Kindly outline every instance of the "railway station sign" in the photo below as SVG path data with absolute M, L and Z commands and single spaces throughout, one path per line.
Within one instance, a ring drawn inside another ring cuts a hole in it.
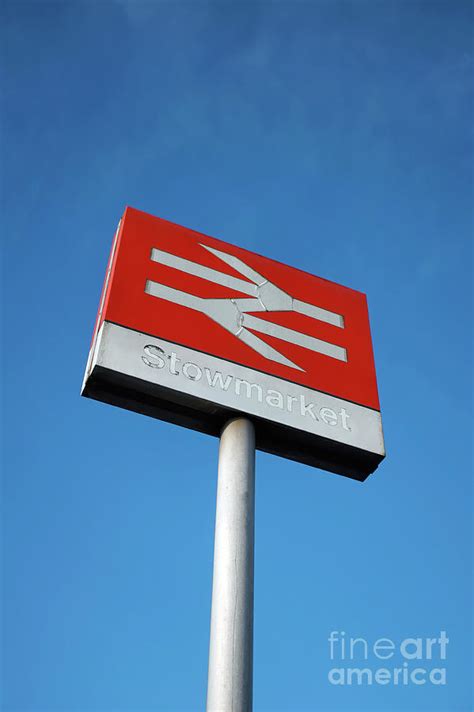
M 385 454 L 367 305 L 365 294 L 129 207 L 116 230 L 103 289 L 83 385 L 83 395 L 217 436 L 232 415 L 244 415 L 254 422 L 258 449 L 361 480 L 373 472 Z

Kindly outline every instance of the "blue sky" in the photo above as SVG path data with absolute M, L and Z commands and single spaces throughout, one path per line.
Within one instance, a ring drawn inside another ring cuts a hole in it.
M 94 2 L 2 2 L 2 125 L 4 272 L 4 392 L 2 706 L 7 712 L 195 712 L 205 707 L 217 454 L 217 440 L 78 397 L 111 238 L 126 203 L 368 293 L 388 456 L 377 472 L 363 484 L 260 453 L 257 458 L 254 712 L 471 711 L 471 471 L 472 173 L 472 3 L 459 1 L 155 2 L 98 0 Z M 447 685 L 332 686 L 328 680 L 330 631 L 369 640 L 437 637 L 447 631 Z

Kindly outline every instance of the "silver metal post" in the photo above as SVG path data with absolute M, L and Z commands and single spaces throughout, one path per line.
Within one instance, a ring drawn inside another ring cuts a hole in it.
M 255 476 L 255 433 L 253 424 L 245 418 L 236 418 L 225 425 L 221 434 L 219 454 L 211 621 L 207 701 L 207 712 L 252 712 L 253 655 L 254 544 Z

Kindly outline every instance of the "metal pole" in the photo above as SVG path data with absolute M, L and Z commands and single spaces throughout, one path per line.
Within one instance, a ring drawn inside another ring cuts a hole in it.
M 236 418 L 228 422 L 222 430 L 219 451 L 215 538 L 207 702 L 207 712 L 252 712 L 253 654 L 254 543 L 255 475 L 255 433 L 253 424 L 245 418 Z

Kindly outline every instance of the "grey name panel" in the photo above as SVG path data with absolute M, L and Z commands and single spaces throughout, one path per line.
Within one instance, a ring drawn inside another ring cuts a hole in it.
M 256 424 L 257 446 L 262 450 L 362 480 L 375 469 L 384 456 L 381 416 L 379 412 L 237 364 L 110 323 L 105 322 L 102 326 L 89 362 L 83 389 L 84 395 L 218 436 L 223 425 L 233 414 L 244 414 L 252 418 Z

